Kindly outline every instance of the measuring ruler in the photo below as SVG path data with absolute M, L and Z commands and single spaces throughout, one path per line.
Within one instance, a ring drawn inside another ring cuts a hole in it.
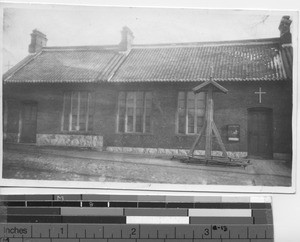
M 78 195 L 14 195 L 0 196 L 0 209 L 1 213 L 0 222 L 0 242 L 138 242 L 240 242 L 274 242 L 273 223 L 271 199 L 267 197 L 219 197 L 213 196 L 207 197 L 151 196 L 116 195 Z

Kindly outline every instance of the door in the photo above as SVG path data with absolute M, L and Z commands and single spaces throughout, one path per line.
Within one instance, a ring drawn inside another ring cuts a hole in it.
M 273 130 L 272 109 L 264 108 L 249 108 L 248 111 L 248 156 L 255 158 L 273 158 L 273 136 L 272 132 Z
M 37 103 L 35 102 L 24 102 L 22 106 L 21 121 L 21 133 L 20 142 L 25 143 L 34 143 L 36 142 L 36 138 L 37 118 Z

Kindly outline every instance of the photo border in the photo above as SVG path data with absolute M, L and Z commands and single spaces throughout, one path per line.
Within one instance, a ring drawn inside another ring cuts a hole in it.
M 297 135 L 298 131 L 297 126 L 298 118 L 298 94 L 299 88 L 296 80 L 298 80 L 298 60 L 299 52 L 298 54 L 299 32 L 299 10 L 287 10 L 285 11 L 294 12 L 294 22 L 297 29 L 297 34 L 293 33 L 293 49 L 294 53 L 293 60 L 293 114 L 292 118 L 293 138 L 292 178 L 292 183 L 290 187 L 280 187 L 276 186 L 272 187 L 264 186 L 234 186 L 212 185 L 175 184 L 147 183 L 130 183 L 108 182 L 96 182 L 62 181 L 33 180 L 15 179 L 6 179 L 2 178 L 3 163 L 2 158 L 0 164 L 0 172 L 1 176 L 0 183 L 2 187 L 26 187 L 30 188 L 33 187 L 40 188 L 44 187 L 53 188 L 75 188 L 112 189 L 121 189 L 125 191 L 139 190 L 148 191 L 173 191 L 180 192 L 178 191 L 201 192 L 227 192 L 250 193 L 256 192 L 259 193 L 295 193 L 296 168 L 297 154 Z M 31 6 L 24 3 L 15 4 L 11 3 L 1 3 L 1 12 L 3 17 L 3 8 L 8 6 L 11 7 L 18 7 L 22 8 L 25 6 Z M 283 12 L 284 10 L 276 10 L 256 9 L 254 10 L 246 8 L 239 10 L 248 11 L 258 11 L 261 13 L 265 11 L 276 11 Z M 172 7 L 165 7 L 168 9 L 190 9 L 207 10 L 207 8 L 194 8 Z M 112 6 L 103 5 L 101 6 L 97 5 L 97 7 L 141 7 L 139 6 L 118 6 L 110 5 Z M 51 5 L 56 5 L 51 3 L 52 4 L 36 5 L 37 6 L 46 8 Z M 79 5 L 74 5 L 64 4 L 63 7 L 81 6 Z M 219 8 L 213 8 L 212 10 L 229 10 L 231 9 Z M 1 140 L 1 149 L 3 149 L 3 140 Z M 3 18 L 1 18 L 1 23 L 3 27 Z M 3 59 L 1 57 L 1 70 L 2 68 L 2 63 Z M 3 47 L 3 41 L 1 41 L 1 47 Z M 2 97 L 1 99 L 1 110 L 2 108 Z M 1 133 L 3 138 L 3 132 L 1 128 Z M 84 5 L 89 7 L 94 5 Z M 2 84 L 1 86 L 1 96 L 2 94 Z M 156 8 L 152 6 L 149 8 Z M 164 7 L 157 7 L 160 8 L 166 8 Z M 3 56 L 1 50 L 1 56 Z M 2 125 L 2 118 L 1 121 L 1 126 Z

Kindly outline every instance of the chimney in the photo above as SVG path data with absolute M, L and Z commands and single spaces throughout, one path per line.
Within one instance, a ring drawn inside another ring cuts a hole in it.
M 31 34 L 31 42 L 29 46 L 29 53 L 36 53 L 42 50 L 42 48 L 46 46 L 47 40 L 46 35 L 36 29 L 35 28 Z
M 292 22 L 292 20 L 290 20 L 290 16 L 283 16 L 281 20 L 280 24 L 278 28 L 280 32 L 280 40 L 281 44 L 290 44 L 292 39 L 290 31 L 290 26 Z
M 133 40 L 134 39 L 133 32 L 126 26 L 124 26 L 121 32 L 122 38 L 120 43 L 119 46 L 120 51 L 125 51 L 123 52 L 130 51 L 132 46 Z

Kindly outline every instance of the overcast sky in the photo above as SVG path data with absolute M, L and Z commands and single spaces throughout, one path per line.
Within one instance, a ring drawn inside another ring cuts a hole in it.
M 123 26 L 127 26 L 133 31 L 135 38 L 133 43 L 138 44 L 174 43 L 250 39 L 280 37 L 278 28 L 282 15 L 292 15 L 292 12 L 252 11 L 226 11 L 190 9 L 135 8 L 105 7 L 67 7 L 50 5 L 41 7 L 42 6 L 31 5 L 30 7 L 24 8 L 5 8 L 3 20 L 3 68 L 5 72 L 8 67 L 8 63 L 11 65 L 15 64 L 28 54 L 28 46 L 30 42 L 30 34 L 33 29 L 37 29 L 47 35 L 48 41 L 47 46 L 67 46 L 119 44 L 121 37 L 120 32 Z

